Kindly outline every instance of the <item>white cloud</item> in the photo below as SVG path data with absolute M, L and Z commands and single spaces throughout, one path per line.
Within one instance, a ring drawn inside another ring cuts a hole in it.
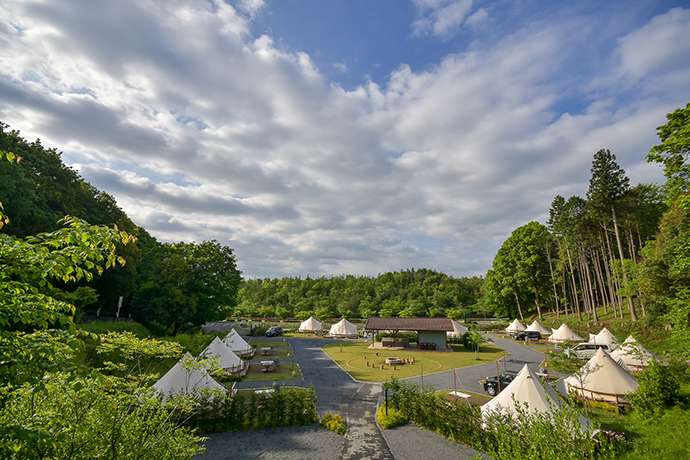
M 425 35 L 430 34 L 435 36 L 444 37 L 452 34 L 464 23 L 471 25 L 477 25 L 487 19 L 488 14 L 486 10 L 481 8 L 472 13 L 473 0 L 413 0 L 419 14 L 419 18 L 414 21 L 412 25 L 414 33 L 418 35 Z
M 194 1 L 113 3 L 106 0 L 75 5 L 25 1 L 8 3 L 0 13 L 0 119 L 47 144 L 64 148 L 66 160 L 79 163 L 81 173 L 99 187 L 112 192 L 126 211 L 160 238 L 186 240 L 215 238 L 237 248 L 241 268 L 249 275 L 305 274 L 357 272 L 372 273 L 422 265 L 458 274 L 482 273 L 489 265 L 498 245 L 515 226 L 544 215 L 554 193 L 583 193 L 593 151 L 610 146 L 636 181 L 659 177 L 657 170 L 642 160 L 665 113 L 686 101 L 687 95 L 674 86 L 650 96 L 643 88 L 654 84 L 657 66 L 622 64 L 617 51 L 610 60 L 621 68 L 646 69 L 639 84 L 644 97 L 633 103 L 617 97 L 615 83 L 607 86 L 608 100 L 590 104 L 586 110 L 565 114 L 556 108 L 568 87 L 559 79 L 564 57 L 580 45 L 569 29 L 559 25 L 521 30 L 488 47 L 445 57 L 434 67 L 420 72 L 402 64 L 385 83 L 371 82 L 348 91 L 327 79 L 307 53 L 277 47 L 270 35 L 252 36 L 247 18 L 223 2 L 201 3 Z M 656 18 L 639 30 L 654 38 Z M 443 3 L 426 0 L 430 8 Z

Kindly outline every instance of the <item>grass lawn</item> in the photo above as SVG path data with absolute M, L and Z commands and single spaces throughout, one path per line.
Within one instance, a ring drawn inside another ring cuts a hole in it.
M 318 335 L 313 333 L 306 333 L 294 331 L 284 333 L 285 338 L 286 337 L 296 338 L 309 339 L 318 339 L 327 338 L 326 334 L 322 335 Z
M 343 343 L 327 345 L 323 349 L 327 355 L 352 375 L 356 379 L 363 381 L 382 382 L 394 378 L 403 378 L 421 375 L 422 371 L 426 374 L 479 364 L 489 363 L 504 355 L 503 351 L 497 348 L 483 346 L 475 359 L 475 353 L 466 351 L 440 352 L 433 351 L 368 349 L 369 343 Z M 394 367 L 384 365 L 384 370 L 381 366 L 387 357 L 414 358 L 416 364 L 407 364 Z
M 289 346 L 288 342 L 281 339 L 280 340 L 270 339 L 263 339 L 249 338 L 248 343 L 253 347 L 270 347 L 274 348 L 279 347 L 287 347 Z
M 461 392 L 470 395 L 470 398 L 465 399 L 450 395 L 450 392 L 455 390 L 450 389 L 446 389 L 437 391 L 437 393 L 451 400 L 455 400 L 460 399 L 466 401 L 470 404 L 480 406 L 492 399 L 490 396 L 465 390 L 466 389 L 457 389 Z
M 261 372 L 260 365 L 250 364 L 247 375 L 243 379 L 243 381 L 276 381 L 293 379 L 297 379 L 302 377 L 301 371 L 296 363 L 290 362 L 281 362 L 275 372 Z

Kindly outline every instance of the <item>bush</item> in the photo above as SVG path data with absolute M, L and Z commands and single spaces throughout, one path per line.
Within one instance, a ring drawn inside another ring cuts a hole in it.
M 388 429 L 407 424 L 408 422 L 404 415 L 392 405 L 390 403 L 388 409 L 388 414 L 386 414 L 386 409 L 385 405 L 380 405 L 377 409 L 376 415 L 376 419 L 379 425 L 384 429 Z
M 680 380 L 679 371 L 673 366 L 666 366 L 653 361 L 645 370 L 638 374 L 637 378 L 640 385 L 638 389 L 631 397 L 631 402 L 634 408 L 644 415 L 658 415 L 663 409 L 672 405 L 679 401 L 681 397 L 680 392 Z
M 103 334 L 109 332 L 131 332 L 140 338 L 145 338 L 151 336 L 150 331 L 142 324 L 135 321 L 126 320 L 118 321 L 111 321 L 98 320 L 80 324 L 78 327 L 86 331 L 98 334 Z
M 321 420 L 321 426 L 340 435 L 344 435 L 347 430 L 347 425 L 345 421 L 341 415 L 330 413 L 325 414 Z
M 410 384 L 394 381 L 386 384 L 387 388 L 393 392 L 392 401 L 405 419 L 418 425 L 439 433 L 448 438 L 468 445 L 485 452 L 495 459 L 540 459 L 547 458 L 570 459 L 593 458 L 596 452 L 608 454 L 609 444 L 604 440 L 595 441 L 588 432 L 580 431 L 579 414 L 571 409 L 564 410 L 554 417 L 549 417 L 530 414 L 524 411 L 515 419 L 505 416 L 496 415 L 483 420 L 479 408 L 468 404 L 464 401 L 449 401 L 442 396 L 431 391 L 424 391 Z
M 201 409 L 191 416 L 187 423 L 205 433 L 290 426 L 310 425 L 317 422 L 318 418 L 316 410 L 316 398 L 314 390 L 309 388 L 295 388 L 281 388 L 274 392 L 261 394 L 240 391 L 237 395 L 219 400 L 209 401 Z

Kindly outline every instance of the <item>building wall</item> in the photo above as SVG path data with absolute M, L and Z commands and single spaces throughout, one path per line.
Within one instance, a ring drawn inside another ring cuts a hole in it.
M 442 331 L 418 331 L 418 337 L 419 343 L 432 343 L 436 344 L 436 350 L 445 350 L 447 347 L 446 336 L 446 332 Z

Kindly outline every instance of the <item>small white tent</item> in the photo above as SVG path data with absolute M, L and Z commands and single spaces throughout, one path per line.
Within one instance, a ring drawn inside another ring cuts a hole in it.
M 643 370 L 654 359 L 654 355 L 631 336 L 629 336 L 622 345 L 610 354 L 611 358 L 620 364 L 627 370 L 631 371 L 631 372 Z
M 197 396 L 202 396 L 207 393 L 211 395 L 214 393 L 226 393 L 226 389 L 212 378 L 205 369 L 197 368 L 187 369 L 184 364 L 195 359 L 187 352 L 181 360 L 177 362 L 174 366 L 153 385 L 153 388 L 165 398 L 175 395 L 189 394 Z
M 253 352 L 253 348 L 233 329 L 224 337 L 223 341 L 233 352 L 239 356 L 244 356 L 249 355 Z
M 470 331 L 469 330 L 468 328 L 462 324 L 454 320 L 450 320 L 453 328 L 453 332 L 449 331 L 447 333 L 447 337 L 460 338 Z
M 526 329 L 526 331 L 532 331 L 539 332 L 542 337 L 546 336 L 551 335 L 552 331 L 551 329 L 547 328 L 541 324 L 538 320 L 534 320 Z
M 597 345 L 607 345 L 609 350 L 609 351 L 614 349 L 618 346 L 618 342 L 615 336 L 605 327 L 597 334 L 595 335 L 590 334 L 589 343 Z
M 323 327 L 322 322 L 312 317 L 310 317 L 301 323 L 298 330 L 300 332 L 318 332 L 322 331 Z
M 331 326 L 329 332 L 329 336 L 334 337 L 345 337 L 356 338 L 358 335 L 358 331 L 356 326 L 344 318 L 337 323 Z
M 582 342 L 583 338 L 578 335 L 569 328 L 564 322 L 558 329 L 554 330 L 550 337 L 549 337 L 548 341 L 552 343 L 573 342 Z
M 598 349 L 593 357 L 576 373 L 566 378 L 564 382 L 569 393 L 573 392 L 587 399 L 610 402 L 618 402 L 625 399 L 626 395 L 637 390 L 639 383 L 603 349 Z
M 510 323 L 508 327 L 505 328 L 505 331 L 509 333 L 517 333 L 525 330 L 526 329 L 524 325 L 518 320 L 514 318 L 514 321 Z
M 493 399 L 481 406 L 482 417 L 486 419 L 490 414 L 497 413 L 508 415 L 514 418 L 518 413 L 518 406 L 525 409 L 530 414 L 554 415 L 563 408 L 563 404 L 554 390 L 548 385 L 542 385 L 538 376 L 525 364 L 510 384 L 506 387 Z M 582 416 L 581 423 L 583 431 L 589 427 L 589 421 Z
M 219 367 L 229 372 L 235 372 L 241 370 L 243 367 L 243 362 L 226 344 L 217 337 L 215 337 L 211 343 L 203 350 L 199 357 L 208 358 L 217 358 L 219 361 Z

